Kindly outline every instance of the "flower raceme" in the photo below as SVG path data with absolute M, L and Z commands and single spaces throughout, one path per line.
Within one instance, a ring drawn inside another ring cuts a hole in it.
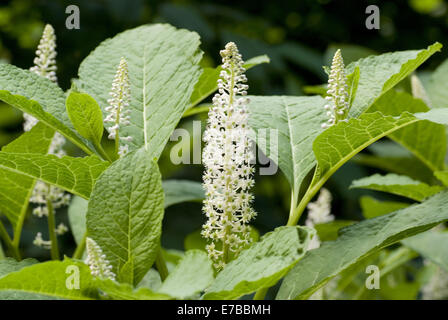
M 43 34 L 36 51 L 36 57 L 34 60 L 34 66 L 29 70 L 54 82 L 57 82 L 56 71 L 57 70 L 56 63 L 56 38 L 54 30 L 52 26 L 47 24 L 44 29 Z M 70 194 L 65 193 L 64 191 L 56 187 L 48 185 L 41 181 L 37 181 L 31 197 L 30 202 L 38 205 L 33 210 L 33 214 L 39 217 L 48 216 L 49 210 L 47 205 L 49 200 L 54 210 L 68 204 L 70 200 Z M 60 134 L 56 132 L 49 148 L 48 153 L 61 157 L 65 155 L 63 148 L 66 139 Z M 37 124 L 38 120 L 28 114 L 24 113 L 24 131 L 29 131 Z M 38 246 L 49 249 L 51 246 L 51 241 L 43 241 L 41 233 L 38 233 L 34 243 Z M 67 227 L 61 224 L 56 231 L 59 235 L 67 232 Z
M 327 122 L 322 124 L 322 128 L 327 128 L 334 125 L 340 121 L 346 119 L 349 108 L 349 98 L 348 93 L 347 78 L 345 74 L 345 68 L 341 52 L 338 48 L 333 58 L 328 83 L 328 87 L 326 99 L 327 103 L 324 107 L 330 119 Z
M 91 273 L 94 277 L 98 277 L 104 279 L 108 279 L 115 280 L 115 274 L 111 271 L 112 267 L 106 257 L 103 253 L 99 245 L 91 238 L 87 237 L 86 240 L 86 244 L 87 258 L 85 262 L 89 267 L 91 271 Z
M 115 141 L 115 150 L 118 155 L 123 156 L 130 150 L 128 144 L 133 138 L 129 136 L 119 136 L 119 130 L 121 126 L 125 126 L 130 124 L 130 111 L 129 107 L 130 99 L 130 86 L 127 61 L 122 56 L 112 84 L 112 88 L 110 92 L 111 98 L 108 100 L 109 106 L 105 108 L 108 113 L 104 121 L 109 134 L 108 138 Z
M 208 220 L 203 226 L 202 235 L 210 241 L 207 247 L 208 254 L 214 263 L 216 269 L 222 269 L 232 256 L 237 256 L 242 249 L 250 242 L 250 228 L 248 223 L 257 213 L 250 207 L 254 197 L 249 191 L 254 184 L 252 176 L 255 168 L 250 164 L 253 159 L 252 144 L 249 138 L 248 117 L 247 107 L 248 101 L 246 97 L 248 86 L 244 84 L 247 80 L 244 74 L 243 60 L 235 44 L 230 41 L 221 52 L 223 65 L 218 82 L 218 92 L 213 99 L 213 106 L 209 112 L 208 124 L 203 137 L 205 144 L 202 157 L 205 168 L 203 179 L 203 185 L 206 195 L 204 202 L 203 210 Z

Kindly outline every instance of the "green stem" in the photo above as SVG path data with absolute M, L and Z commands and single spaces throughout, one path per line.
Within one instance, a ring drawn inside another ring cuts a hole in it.
M 3 239 L 4 242 L 9 251 L 13 257 L 17 260 L 21 260 L 20 252 L 19 251 L 17 247 L 15 246 L 14 245 L 2 222 L 0 220 L 0 238 Z
M 48 222 L 49 236 L 51 243 L 51 256 L 53 260 L 59 260 L 59 252 L 57 238 L 56 231 L 55 214 L 52 202 L 51 200 L 47 199 L 46 203 L 48 212 Z
M 167 277 L 169 273 L 168 270 L 163 254 L 162 249 L 160 249 L 156 258 L 155 265 L 156 263 L 156 267 L 160 275 L 162 281 L 164 281 Z
M 269 289 L 270 288 L 261 288 L 263 289 L 259 289 L 255 294 L 253 298 L 253 300 L 264 300 L 265 297 Z
M 74 259 L 82 259 L 82 258 L 86 245 L 87 232 L 85 232 L 83 237 L 80 243 L 78 244 L 72 257 Z
M 112 162 L 112 160 L 108 154 L 106 153 L 101 144 L 101 142 L 99 142 L 94 144 L 95 148 L 103 159 L 104 160 L 111 162 Z

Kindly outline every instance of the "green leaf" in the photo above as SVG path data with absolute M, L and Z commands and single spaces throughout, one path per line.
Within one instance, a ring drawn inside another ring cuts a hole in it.
M 55 130 L 59 131 L 63 135 L 70 140 L 88 154 L 92 154 L 93 152 L 88 143 L 74 131 L 70 121 L 65 111 L 65 96 L 63 91 L 53 82 L 32 72 L 18 68 L 8 64 L 0 64 L 0 99 L 9 104 L 33 116 Z
M 30 197 L 34 188 L 35 183 L 35 179 L 24 175 L 20 173 L 14 172 L 0 168 L 0 212 L 6 216 L 14 228 L 14 234 L 20 234 L 20 230 L 26 214 Z M 6 146 L 1 149 L 0 156 L 3 152 L 30 153 L 47 153 L 54 135 L 54 130 L 44 124 L 39 122 L 28 132 L 26 132 L 18 138 Z
M 448 92 L 447 88 L 448 78 L 448 60 L 445 60 L 431 75 L 428 81 L 424 85 L 424 86 L 431 101 L 432 106 L 435 108 L 448 108 Z
M 276 299 L 305 299 L 335 276 L 365 257 L 379 250 L 405 238 L 423 232 L 448 219 L 448 191 L 443 191 L 423 202 L 392 213 L 363 221 L 343 229 L 337 240 L 332 242 L 324 242 L 320 248 L 309 251 L 306 255 L 287 276 L 284 280 Z
M 410 151 L 433 171 L 444 169 L 444 161 L 447 147 L 447 140 L 444 126 L 430 121 L 420 121 L 416 123 L 389 134 L 389 138 L 401 144 Z M 422 100 L 414 98 L 409 94 L 405 92 L 399 92 L 391 90 L 376 101 L 376 102 L 368 111 L 379 111 L 386 115 L 398 116 L 406 111 L 415 114 L 416 118 L 425 119 L 419 116 L 422 112 L 426 112 L 430 109 Z
M 142 287 L 134 290 L 132 286 L 126 283 L 118 283 L 111 280 L 105 280 L 95 279 L 95 285 L 102 291 L 108 295 L 104 298 L 109 298 L 117 300 L 164 300 L 173 299 L 169 296 L 161 293 L 157 293 L 147 288 Z
M 448 232 L 439 232 L 432 230 L 422 233 L 410 238 L 403 240 L 402 243 L 406 246 L 417 252 L 424 257 L 428 259 L 439 266 L 444 269 L 448 272 Z
M 204 192 L 201 184 L 197 182 L 184 180 L 166 180 L 161 183 L 164 190 L 164 207 L 166 208 L 172 205 L 189 201 L 201 201 L 204 197 Z M 72 232 L 77 243 L 79 243 L 83 237 L 86 231 L 86 215 L 88 206 L 88 202 L 80 196 L 74 196 L 68 209 L 68 216 Z
M 363 196 L 360 200 L 360 205 L 362 209 L 363 215 L 366 219 L 369 219 L 386 214 L 408 207 L 411 204 L 401 202 L 389 201 L 379 201 L 372 197 L 368 196 Z
M 419 180 L 426 183 L 433 183 L 434 175 L 432 171 L 418 159 L 414 155 L 398 156 L 381 156 L 365 154 L 360 153 L 353 157 L 352 161 L 358 164 L 380 169 L 385 171 L 402 175 L 406 175 L 416 180 Z
M 113 271 L 119 278 L 131 280 L 133 284 L 137 285 L 154 263 L 160 244 L 161 227 L 164 210 L 163 204 L 164 199 L 160 172 L 150 153 L 143 149 L 140 149 L 127 155 L 115 162 L 100 176 L 95 185 L 88 205 L 87 220 L 87 232 L 91 238 L 95 240 L 101 248 L 113 267 Z
M 420 113 L 415 114 L 415 116 L 419 118 L 424 120 L 428 120 L 442 125 L 448 126 L 448 109 L 446 108 L 441 108 L 439 109 L 432 109 L 428 112 Z
M 314 226 L 319 237 L 320 241 L 331 241 L 335 240 L 338 236 L 339 230 L 344 227 L 348 226 L 354 223 L 355 223 L 355 221 L 345 220 L 336 220 L 326 223 L 318 224 Z
M 21 270 L 22 268 L 30 266 L 35 264 L 39 262 L 37 260 L 28 258 L 21 261 L 16 261 L 15 259 L 9 258 L 5 258 L 7 259 L 1 259 L 0 262 L 0 278 L 1 278 L 12 272 L 15 272 Z
M 350 188 L 360 188 L 386 192 L 409 198 L 420 202 L 429 197 L 443 190 L 443 187 L 437 186 L 430 186 L 422 182 L 414 180 L 406 176 L 392 174 L 388 174 L 383 176 L 379 174 L 374 174 L 374 175 L 353 181 Z
M 199 37 L 196 33 L 182 29 L 178 29 L 166 24 L 154 24 L 141 26 L 121 33 L 110 39 L 103 41 L 81 64 L 79 70 L 79 79 L 76 84 L 80 91 L 89 93 L 100 105 L 103 109 L 107 106 L 113 80 L 121 57 L 125 58 L 128 64 L 131 96 L 130 105 L 131 114 L 130 125 L 121 127 L 120 136 L 130 136 L 134 139 L 130 144 L 132 151 L 142 146 L 151 152 L 152 157 L 158 158 L 170 136 L 189 104 L 191 95 L 201 73 L 199 65 L 203 52 L 199 49 L 200 42 Z
M 365 111 L 382 95 L 408 76 L 432 55 L 441 49 L 442 45 L 440 43 L 436 43 L 423 50 L 418 50 L 402 51 L 367 57 L 354 62 L 346 67 L 349 74 L 358 66 L 360 70 L 360 76 L 358 84 L 357 93 L 350 111 L 350 116 L 355 117 L 359 116 Z
M 192 181 L 182 180 L 163 180 L 162 185 L 165 196 L 165 208 L 178 203 L 193 201 L 200 201 L 204 199 L 205 195 L 204 190 L 201 183 Z
M 214 278 L 214 273 L 211 261 L 209 259 L 206 253 L 200 250 L 191 250 L 186 252 L 184 257 L 180 261 L 176 267 L 170 273 L 163 283 L 158 292 L 167 294 L 178 299 L 184 299 L 193 298 L 209 286 Z
M 78 245 L 81 242 L 85 234 L 86 230 L 86 216 L 88 205 L 88 201 L 81 197 L 77 196 L 73 196 L 70 205 L 68 209 L 68 216 L 71 230 L 75 240 Z
M 248 249 L 241 252 L 238 258 L 229 263 L 217 276 L 215 280 L 204 295 L 204 299 L 221 299 L 225 300 L 234 299 L 253 292 L 259 289 L 271 287 L 279 280 L 304 256 L 309 241 L 314 234 L 313 230 L 306 227 L 280 227 L 263 236 L 260 241 L 254 244 Z
M 25 175 L 29 177 L 38 179 L 49 184 L 54 185 L 69 192 L 80 196 L 86 199 L 89 199 L 92 188 L 97 178 L 107 167 L 109 163 L 101 160 L 95 156 L 90 156 L 82 158 L 77 158 L 66 156 L 59 158 L 54 155 L 28 154 L 0 152 L 0 169 Z
M 319 96 L 303 97 L 272 96 L 267 97 L 251 96 L 249 107 L 250 115 L 249 124 L 256 131 L 258 147 L 262 149 L 264 153 L 278 165 L 286 177 L 295 193 L 295 197 L 298 197 L 299 188 L 303 180 L 311 169 L 315 166 L 315 159 L 312 149 L 314 139 L 323 131 L 321 124 L 327 120 L 324 110 L 325 100 Z
M 219 66 L 215 68 L 204 68 L 202 73 L 198 81 L 195 86 L 194 90 L 191 95 L 190 100 L 190 105 L 188 109 L 192 108 L 198 104 L 218 89 L 217 82 L 222 68 L 223 67 Z M 245 62 L 244 67 L 247 70 L 257 65 L 270 62 L 269 57 L 265 55 L 261 55 L 250 59 Z
M 352 118 L 345 122 L 341 122 L 336 125 L 329 128 L 322 133 L 314 140 L 313 149 L 317 159 L 318 165 L 315 172 L 311 186 L 304 197 L 305 200 L 312 197 L 332 175 L 338 169 L 351 158 L 363 149 L 381 138 L 405 126 L 418 121 L 415 117 L 408 113 L 404 113 L 399 117 L 384 116 L 379 112 L 363 114 L 359 119 Z
M 434 174 L 437 178 L 438 179 L 446 186 L 448 186 L 448 171 L 437 171 L 439 172 L 434 172 Z
M 97 102 L 92 97 L 87 94 L 83 93 L 71 92 L 66 101 L 66 107 L 68 115 L 74 127 L 80 135 L 94 143 L 94 145 L 99 145 L 101 141 L 104 129 L 103 124 L 103 119 L 101 110 Z
M 351 107 L 354 101 L 358 87 L 360 75 L 360 71 L 359 66 L 356 66 L 354 70 L 351 74 L 347 76 L 347 83 L 349 90 L 349 106 Z
M 18 271 L 10 273 L 0 279 L 0 293 L 11 293 L 37 294 L 51 297 L 75 300 L 89 300 L 97 298 L 97 291 L 93 283 L 89 268 L 83 263 L 66 258 L 64 261 L 52 261 L 35 264 L 23 268 Z M 74 284 L 77 278 L 79 281 L 80 289 L 71 288 L 66 284 Z

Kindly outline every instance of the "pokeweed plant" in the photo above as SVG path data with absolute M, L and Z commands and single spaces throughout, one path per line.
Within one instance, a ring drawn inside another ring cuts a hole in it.
M 25 133 L 0 151 L 0 212 L 8 219 L 13 231 L 12 237 L 0 223 L 0 235 L 10 258 L 0 258 L 0 298 L 127 299 L 235 299 L 252 294 L 254 299 L 264 299 L 269 288 L 282 280 L 277 299 L 364 298 L 372 295 L 359 280 L 366 264 L 377 264 L 384 276 L 400 274 L 404 264 L 420 253 L 431 266 L 432 275 L 446 280 L 448 234 L 441 229 L 429 230 L 448 220 L 448 173 L 446 169 L 446 128 L 448 124 L 446 72 L 437 70 L 423 82 L 413 72 L 442 46 L 437 42 L 426 49 L 397 52 L 363 58 L 345 67 L 341 50 L 336 52 L 329 73 L 328 90 L 322 96 L 247 96 L 245 69 L 270 61 L 264 55 L 245 62 L 232 41 L 221 52 L 223 64 L 215 68 L 202 68 L 199 35 L 164 24 L 152 24 L 126 31 L 100 44 L 81 64 L 71 89 L 65 92 L 56 85 L 54 31 L 46 26 L 34 66 L 30 71 L 7 64 L 0 64 L 0 99 L 24 112 L 27 123 Z M 276 161 L 291 186 L 291 204 L 288 222 L 259 238 L 249 223 L 255 216 L 250 189 L 254 186 L 253 143 L 264 129 L 278 131 L 277 142 L 257 144 L 264 154 Z M 205 135 L 203 188 L 193 181 L 162 180 L 157 161 L 181 118 L 209 111 Z M 383 202 L 370 197 L 360 198 L 365 219 L 359 222 L 335 220 L 331 212 L 331 193 L 322 187 L 339 168 L 351 160 L 386 171 L 385 175 L 377 174 L 354 181 L 351 188 L 364 188 L 396 194 L 415 202 Z M 202 239 L 202 245 L 181 253 L 173 260 L 160 242 L 165 208 L 172 204 L 201 199 L 206 220 L 201 232 L 191 236 Z M 52 250 L 52 260 L 45 262 L 22 258 L 19 248 L 22 228 L 30 202 L 38 205 L 33 212 L 48 216 L 50 241 L 38 234 L 34 243 Z M 60 260 L 56 234 L 67 231 L 65 226 L 57 227 L 55 209 L 69 201 L 69 193 L 72 198 L 69 209 L 70 226 L 78 246 L 72 257 Z M 55 140 L 61 146 L 65 138 L 86 154 L 75 158 L 55 151 Z M 401 145 L 409 153 L 397 155 L 389 154 L 384 136 Z M 427 298 L 443 291 L 431 279 L 422 290 Z M 394 88 L 412 76 L 412 94 Z M 115 146 L 111 149 L 104 148 L 102 139 L 104 128 Z M 217 90 L 212 106 L 200 103 Z M 304 226 L 297 225 L 307 207 L 308 215 Z M 372 155 L 358 153 L 367 147 L 372 148 Z

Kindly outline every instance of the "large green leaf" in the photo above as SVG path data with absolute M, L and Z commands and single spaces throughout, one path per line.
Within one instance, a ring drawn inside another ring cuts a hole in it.
M 161 227 L 164 210 L 163 204 L 164 198 L 160 172 L 150 153 L 142 148 L 129 154 L 115 162 L 100 176 L 95 185 L 88 205 L 87 220 L 87 232 L 100 246 L 113 267 L 113 271 L 117 274 L 122 281 L 138 284 L 153 264 L 160 246 Z
M 448 272 L 448 232 L 438 232 L 434 230 L 431 230 L 426 232 L 422 233 L 410 238 L 403 240 L 402 243 L 406 246 L 417 252 L 426 258 L 437 264 Z
M 426 198 L 435 194 L 441 191 L 444 188 L 440 186 L 430 186 L 422 182 L 414 180 L 406 176 L 391 174 L 384 175 L 374 174 L 374 175 L 353 181 L 350 188 L 361 188 L 391 193 L 412 199 L 418 201 L 422 201 Z
M 446 131 L 444 126 L 430 121 L 420 121 L 405 127 L 390 134 L 389 137 L 402 145 L 409 150 L 432 170 L 434 171 L 443 169 L 447 146 Z M 379 99 L 376 102 L 368 111 L 379 111 L 386 115 L 398 116 L 406 111 L 412 113 L 424 113 L 430 110 L 422 100 L 414 98 L 409 94 L 405 92 L 398 92 L 394 90 L 390 90 Z M 420 117 L 416 114 L 421 120 L 425 118 Z
M 15 259 L 11 258 L 7 258 L 5 259 L 1 259 L 0 262 L 0 278 L 1 278 L 12 272 L 15 272 L 21 270 L 22 268 L 30 266 L 34 264 L 38 263 L 38 261 L 34 259 L 25 259 L 21 261 L 16 261 Z
M 180 299 L 194 298 L 198 294 L 208 287 L 214 279 L 214 273 L 211 261 L 209 259 L 206 253 L 200 250 L 189 250 L 174 269 L 168 276 L 163 283 L 158 292 L 167 294 L 168 295 Z
M 199 65 L 203 52 L 199 50 L 200 41 L 198 34 L 182 29 L 177 29 L 167 24 L 156 24 L 143 26 L 123 32 L 101 43 L 81 64 L 79 70 L 79 79 L 76 83 L 79 90 L 89 93 L 101 106 L 104 114 L 112 84 L 113 79 L 121 57 L 125 58 L 128 64 L 131 96 L 130 106 L 131 114 L 131 125 L 120 127 L 120 135 L 132 137 L 131 149 L 137 149 L 142 146 L 151 151 L 152 157 L 158 157 L 162 151 L 171 134 L 190 102 L 190 96 L 201 73 Z
M 82 158 L 77 158 L 66 156 L 59 158 L 54 155 L 29 154 L 0 152 L 0 169 L 25 175 L 45 182 L 87 199 L 89 199 L 92 188 L 97 178 L 107 167 L 109 163 L 101 160 L 96 156 L 90 156 Z
M 6 169 L 0 168 L 0 211 L 6 216 L 13 226 L 15 230 L 15 235 L 20 233 L 20 229 L 26 214 L 29 202 L 35 183 L 35 179 L 17 172 L 12 172 Z M 0 156 L 5 152 L 11 152 L 27 154 L 27 153 L 46 154 L 51 144 L 52 139 L 55 131 L 44 124 L 39 122 L 29 131 L 23 134 L 18 138 L 6 146 L 1 149 Z
M 443 191 L 423 202 L 395 212 L 364 221 L 342 229 L 340 235 L 336 241 L 330 242 L 324 242 L 320 248 L 309 251 L 306 255 L 287 276 L 284 280 L 278 294 L 277 299 L 305 299 L 335 276 L 365 257 L 385 247 L 403 239 L 427 230 L 444 221 L 448 220 L 448 191 Z
M 0 64 L 0 99 L 9 104 L 33 116 L 59 132 L 89 154 L 93 153 L 89 143 L 74 131 L 65 109 L 65 96 L 63 91 L 53 82 L 30 71 L 21 69 L 9 64 Z
M 229 263 L 217 276 L 215 280 L 204 295 L 204 299 L 234 299 L 263 288 L 267 288 L 273 285 L 285 275 L 304 255 L 310 239 L 314 236 L 314 231 L 306 227 L 280 227 L 263 236 L 260 241 L 254 244 L 249 248 L 241 252 L 238 258 Z
M 448 109 L 446 108 L 442 108 L 438 109 L 431 109 L 430 111 L 422 113 L 417 113 L 416 116 L 421 119 L 426 120 L 428 120 L 439 124 L 447 126 L 448 124 Z
M 389 53 L 376 56 L 370 56 L 354 62 L 347 66 L 348 73 L 352 73 L 357 65 L 360 70 L 360 76 L 358 84 L 357 93 L 350 111 L 350 116 L 355 117 L 359 116 L 365 111 L 383 94 L 392 88 L 416 69 L 432 55 L 441 49 L 442 45 L 440 43 L 436 43 L 423 50 L 414 50 Z
M 163 180 L 162 185 L 165 196 L 165 208 L 172 205 L 184 202 L 193 201 L 200 201 L 204 199 L 205 195 L 204 190 L 201 183 L 192 181 L 184 180 Z
M 27 294 L 36 294 L 50 297 L 75 300 L 89 300 L 97 298 L 97 290 L 94 285 L 93 279 L 90 273 L 90 269 L 84 264 L 67 258 L 63 261 L 52 261 L 35 264 L 23 268 L 18 271 L 10 273 L 0 279 L 0 293 Z M 79 281 L 80 289 L 70 288 L 67 283 L 73 284 L 77 277 Z
M 432 107 L 437 108 L 448 108 L 448 92 L 447 88 L 448 78 L 448 60 L 444 60 L 446 61 L 440 65 L 431 75 L 427 82 L 424 85 L 427 93 L 431 101 Z
M 250 117 L 249 124 L 256 131 L 258 148 L 261 148 L 266 155 L 276 162 L 288 180 L 297 198 L 299 189 L 302 182 L 308 173 L 315 165 L 315 159 L 312 149 L 314 139 L 323 131 L 321 124 L 326 121 L 324 106 L 327 101 L 319 96 L 305 97 L 298 97 L 276 96 L 265 97 L 251 96 L 249 108 L 250 112 Z
M 369 219 L 386 214 L 408 207 L 411 204 L 402 202 L 390 201 L 380 201 L 376 199 L 369 196 L 364 196 L 360 198 L 360 204 L 363 214 L 366 219 Z
M 219 66 L 215 68 L 209 68 L 211 67 L 204 68 L 202 73 L 198 81 L 195 86 L 194 90 L 191 95 L 190 100 L 190 104 L 189 108 L 193 107 L 202 101 L 218 89 L 218 83 L 219 75 L 223 67 Z M 257 65 L 270 62 L 269 57 L 265 55 L 254 57 L 245 62 L 244 67 L 247 70 Z

